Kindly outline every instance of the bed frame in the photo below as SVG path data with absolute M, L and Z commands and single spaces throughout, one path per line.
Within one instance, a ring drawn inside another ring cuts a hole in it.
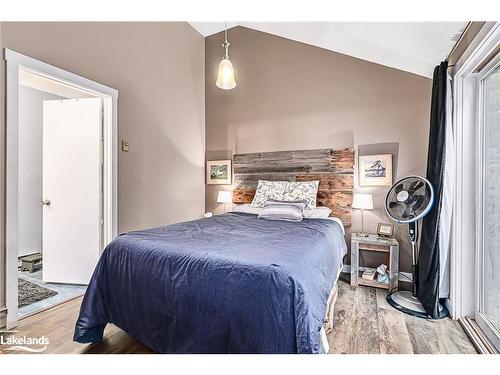
M 338 270 L 336 279 L 334 285 L 330 293 L 329 297 L 327 301 L 327 308 L 323 326 L 326 335 L 333 331 L 334 319 L 334 309 L 338 296 L 338 282 L 343 266 Z
M 332 211 L 331 215 L 340 218 L 346 227 L 351 226 L 352 205 L 354 181 L 354 167 L 355 153 L 353 148 L 336 149 L 325 149 L 286 151 L 240 154 L 234 154 L 233 159 L 234 177 L 233 202 L 238 204 L 251 203 L 256 191 L 258 179 L 276 181 L 305 181 L 316 180 L 320 181 L 317 200 L 318 206 L 328 206 Z

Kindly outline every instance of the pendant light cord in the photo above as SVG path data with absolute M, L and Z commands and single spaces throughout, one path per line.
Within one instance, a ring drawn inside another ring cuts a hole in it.
M 224 57 L 225 59 L 229 59 L 228 51 L 230 44 L 227 40 L 227 21 L 225 21 L 224 41 L 222 44 L 222 45 L 225 49 L 225 53 Z

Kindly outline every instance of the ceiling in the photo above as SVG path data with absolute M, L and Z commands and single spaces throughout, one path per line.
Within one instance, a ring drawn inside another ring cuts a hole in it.
M 228 22 L 228 28 L 242 26 L 312 45 L 391 67 L 427 77 L 432 77 L 434 67 L 447 57 L 467 22 Z M 206 37 L 224 30 L 224 22 L 189 22 L 201 34 Z

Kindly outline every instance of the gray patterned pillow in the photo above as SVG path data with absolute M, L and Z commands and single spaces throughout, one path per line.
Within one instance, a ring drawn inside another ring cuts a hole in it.
M 304 182 L 289 182 L 283 200 L 288 201 L 296 201 L 301 200 L 306 201 L 306 209 L 314 209 L 316 206 L 316 202 L 319 184 L 319 181 L 306 181 Z
M 272 205 L 288 205 L 295 206 L 304 211 L 307 204 L 308 203 L 304 200 L 292 201 L 284 201 L 271 199 L 266 201 L 265 206 Z
M 277 220 L 294 222 L 298 222 L 302 221 L 303 217 L 303 205 L 297 204 L 273 203 L 268 203 L 262 210 L 258 217 L 259 218 L 269 220 Z
M 284 200 L 284 196 L 288 186 L 288 181 L 273 181 L 259 180 L 256 192 L 252 202 L 252 206 L 257 207 L 264 207 L 267 200 Z

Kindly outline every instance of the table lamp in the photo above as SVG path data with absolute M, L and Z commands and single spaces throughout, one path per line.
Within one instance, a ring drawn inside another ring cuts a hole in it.
M 218 194 L 217 199 L 217 203 L 223 203 L 224 205 L 224 213 L 226 213 L 226 209 L 227 203 L 231 203 L 232 201 L 232 192 L 230 191 L 219 191 Z
M 368 237 L 368 234 L 365 233 L 364 228 L 364 210 L 369 210 L 373 209 L 373 203 L 372 196 L 371 194 L 367 194 L 355 193 L 353 197 L 353 199 L 352 208 L 359 209 L 361 210 L 362 222 L 362 232 L 357 235 L 363 237 Z

